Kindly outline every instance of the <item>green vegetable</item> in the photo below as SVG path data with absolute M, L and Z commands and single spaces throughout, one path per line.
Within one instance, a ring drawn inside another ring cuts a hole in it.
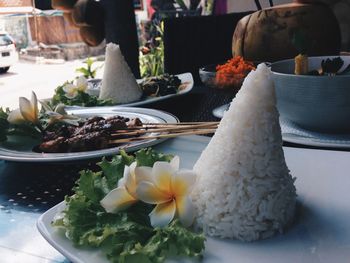
M 116 187 L 118 180 L 122 178 L 125 165 L 129 165 L 135 160 L 139 166 L 152 166 L 157 161 L 170 161 L 173 157 L 169 155 L 158 153 L 151 149 L 143 149 L 135 153 L 135 157 L 124 152 L 108 161 L 104 158 L 98 165 L 102 170 L 95 172 L 89 170 L 81 171 L 81 175 L 74 190 L 75 194 L 66 198 L 66 208 L 62 213 L 52 224 L 57 227 L 63 228 L 67 237 L 77 246 L 90 247 L 96 247 L 102 249 L 110 261 L 114 263 L 139 262 L 145 263 L 150 262 L 162 262 L 168 257 L 186 256 L 200 258 L 204 250 L 205 235 L 195 233 L 185 228 L 176 220 L 164 228 L 153 228 L 150 223 L 148 214 L 152 211 L 154 206 L 139 202 L 127 209 L 116 214 L 107 213 L 99 203 L 102 198 L 111 190 Z
M 7 135 L 9 127 L 9 122 L 7 121 L 8 115 L 8 109 L 4 110 L 0 106 L 0 142 L 8 140 L 7 139 Z
M 102 65 L 93 69 L 92 70 L 92 65 L 94 64 L 96 60 L 95 60 L 90 57 L 83 62 L 84 63 L 86 64 L 86 67 L 77 68 L 76 71 L 78 73 L 82 73 L 84 77 L 89 78 L 95 78 L 97 70 L 101 68 L 102 66 Z
M 336 75 L 339 70 L 340 70 L 344 63 L 344 61 L 339 57 L 338 57 L 331 59 L 327 58 L 326 60 L 322 60 L 321 65 L 322 71 L 322 75 L 325 74 Z
M 66 105 L 73 106 L 73 105 L 80 106 L 88 107 L 99 106 L 107 106 L 112 105 L 114 104 L 112 100 L 102 100 L 100 99 L 96 96 L 94 96 L 82 91 L 79 91 L 77 96 L 71 99 L 65 96 L 65 92 L 63 89 L 64 85 L 63 85 L 56 88 L 55 93 L 50 103 L 52 105 L 50 106 L 55 106 L 61 103 Z M 65 84 L 68 83 L 67 81 Z

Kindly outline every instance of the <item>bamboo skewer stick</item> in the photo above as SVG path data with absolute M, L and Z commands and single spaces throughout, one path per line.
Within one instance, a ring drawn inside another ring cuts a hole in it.
M 142 128 L 159 127 L 179 127 L 181 126 L 186 127 L 192 125 L 217 125 L 220 123 L 218 122 L 182 122 L 180 123 L 146 123 L 141 126 L 136 126 L 135 128 L 137 129 Z M 128 129 L 132 129 L 134 128 L 130 128 Z
M 152 136 L 144 136 L 127 138 L 123 139 L 112 140 L 111 139 L 110 144 L 115 144 L 126 143 L 139 140 L 159 139 L 166 138 L 172 138 L 180 136 L 190 135 L 194 135 L 207 134 L 214 133 L 216 129 L 199 129 L 201 130 L 196 130 L 183 132 L 173 133 L 163 134 Z
M 210 124 L 190 125 L 184 126 L 168 127 L 162 128 L 164 127 L 155 128 L 151 128 L 147 129 L 140 126 L 140 128 L 136 130 L 131 129 L 131 132 L 129 129 L 123 130 L 119 130 L 112 134 L 111 135 L 112 139 L 114 137 L 124 136 L 137 135 L 148 133 L 163 132 L 182 132 L 191 130 L 206 129 L 212 129 L 217 128 L 217 124 L 216 123 L 212 124 L 210 122 Z

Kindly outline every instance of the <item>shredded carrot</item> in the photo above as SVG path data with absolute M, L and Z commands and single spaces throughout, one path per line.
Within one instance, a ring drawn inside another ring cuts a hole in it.
M 225 64 L 221 65 L 217 65 L 216 70 L 216 77 L 215 81 L 218 86 L 220 87 L 231 86 L 235 86 L 235 87 L 239 86 L 250 71 L 255 69 L 255 67 L 253 63 L 248 61 L 245 61 L 242 56 L 237 56 L 227 61 Z

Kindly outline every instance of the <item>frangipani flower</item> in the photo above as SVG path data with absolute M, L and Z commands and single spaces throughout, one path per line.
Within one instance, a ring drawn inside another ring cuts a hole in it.
M 108 213 L 116 213 L 120 211 L 125 209 L 138 201 L 136 194 L 136 181 L 135 174 L 136 162 L 134 162 L 129 166 L 125 166 L 124 171 L 123 177 L 118 182 L 118 187 L 114 189 L 105 196 L 100 202 L 101 206 L 105 208 Z
M 171 162 L 156 162 L 152 169 L 145 167 L 136 167 L 135 174 L 139 182 L 136 191 L 137 197 L 143 202 L 151 204 L 156 204 L 156 206 L 150 214 L 150 218 L 152 226 L 157 227 L 162 227 L 168 225 L 176 215 L 179 218 L 181 223 L 186 227 L 192 225 L 194 218 L 194 207 L 191 199 L 189 195 L 196 180 L 196 175 L 193 171 L 187 170 L 179 170 L 179 159 L 176 155 Z
M 39 112 L 38 108 L 37 97 L 36 95 L 33 91 L 30 102 L 27 98 L 21 97 L 19 99 L 19 108 L 10 112 L 7 121 L 12 124 L 19 124 L 25 121 L 31 122 L 35 124 L 39 122 L 38 116 Z
M 88 84 L 87 80 L 84 76 L 80 76 L 73 82 L 75 83 L 68 83 L 63 86 L 63 90 L 65 91 L 65 95 L 66 97 L 71 99 L 77 96 L 79 92 L 85 92 L 88 86 Z
M 57 122 L 64 122 L 78 127 L 80 118 L 77 116 L 68 114 L 65 110 L 65 105 L 63 104 L 58 104 L 54 109 L 44 101 L 40 100 L 39 101 L 45 111 L 45 112 L 49 117 L 49 124 L 53 124 Z

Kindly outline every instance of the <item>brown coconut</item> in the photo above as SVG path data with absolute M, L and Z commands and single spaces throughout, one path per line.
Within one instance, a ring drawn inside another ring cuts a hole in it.
M 309 56 L 324 55 L 334 55 L 339 53 L 341 45 L 341 35 L 337 19 L 330 8 L 326 5 L 315 1 L 300 1 L 295 1 L 294 3 L 272 7 L 258 11 L 242 18 L 237 25 L 233 36 L 232 47 L 233 56 L 239 55 L 248 60 L 257 61 L 275 61 L 295 57 L 299 52 L 292 42 L 293 34 L 298 30 L 302 30 L 305 34 L 311 40 L 309 44 L 310 47 L 307 52 Z

